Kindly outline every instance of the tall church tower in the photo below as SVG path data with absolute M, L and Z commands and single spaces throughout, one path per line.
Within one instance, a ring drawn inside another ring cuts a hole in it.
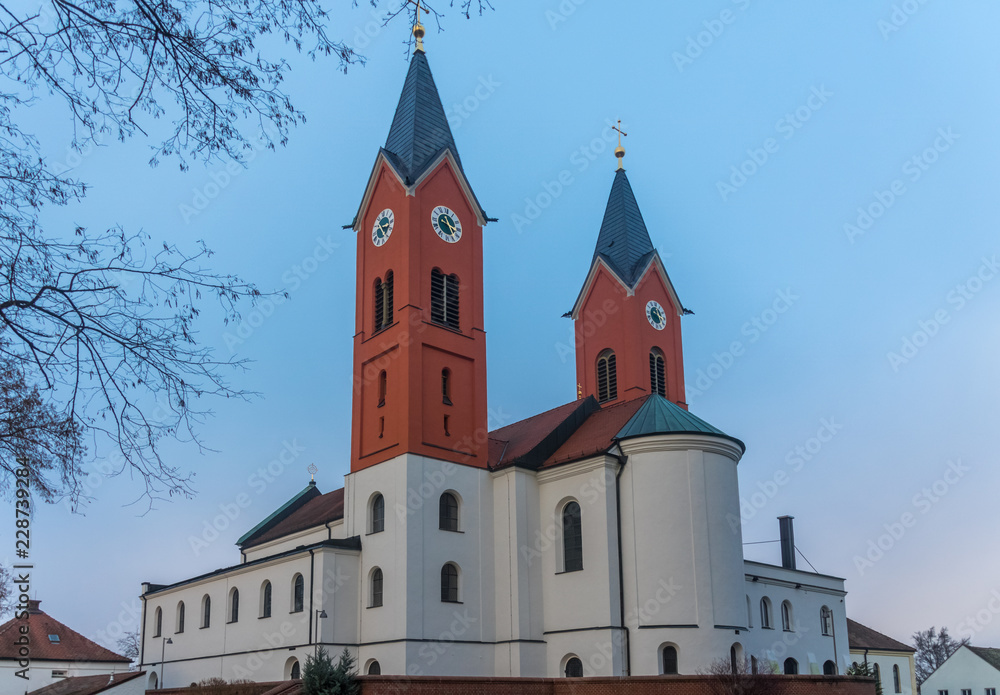
M 653 246 L 622 163 L 625 151 L 620 142 L 616 152 L 619 162 L 601 227 L 590 271 L 571 313 L 575 326 L 578 389 L 581 397 L 593 396 L 601 403 L 619 402 L 655 392 L 686 409 L 680 317 L 688 312 L 681 303 L 657 251 Z
M 385 146 L 380 150 L 354 222 L 357 239 L 357 274 L 351 471 L 358 471 L 408 452 L 485 469 L 487 436 L 486 359 L 483 307 L 483 228 L 487 219 L 466 178 L 422 45 L 423 28 L 418 23 L 414 30 L 417 43 Z

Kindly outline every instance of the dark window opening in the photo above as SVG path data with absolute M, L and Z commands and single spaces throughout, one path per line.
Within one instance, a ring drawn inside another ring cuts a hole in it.
M 650 365 L 651 392 L 666 397 L 665 372 L 665 366 L 664 355 L 658 348 L 654 348 L 650 353 L 649 359 Z
M 458 501 L 454 494 L 446 492 L 441 495 L 439 505 L 439 528 L 442 530 L 458 532 L 459 528 L 459 506 Z
M 239 590 L 234 588 L 231 594 L 230 613 L 230 618 L 229 622 L 234 623 L 238 622 L 239 616 Z
M 373 500 L 371 510 L 371 533 L 378 533 L 384 531 L 384 526 L 385 506 L 384 497 L 379 493 Z
M 301 612 L 304 608 L 304 577 L 300 574 L 295 577 L 293 585 L 293 591 L 292 612 Z
M 384 438 L 385 424 L 385 417 L 380 415 L 379 422 L 379 431 L 378 438 Z
M 450 436 L 449 423 L 449 416 L 444 414 L 443 418 L 444 432 L 445 436 Z
M 380 372 L 378 379 L 378 407 L 385 407 L 387 391 L 387 372 L 384 370 Z
M 263 592 L 262 609 L 261 617 L 266 618 L 271 617 L 272 611 L 271 605 L 272 589 L 271 583 L 267 582 L 264 586 Z
M 663 674 L 672 675 L 678 674 L 678 658 L 677 649 L 673 646 L 667 646 L 663 648 Z
M 824 669 L 823 671 L 824 675 L 837 675 L 837 671 L 835 663 L 831 660 L 829 660 L 824 663 Z
M 381 670 L 380 665 L 378 661 L 372 661 L 369 666 L 367 672 L 368 675 L 381 675 Z
M 446 275 L 436 268 L 432 270 L 431 301 L 431 318 L 433 322 L 446 326 L 455 330 L 459 330 L 459 280 L 455 274 Z
M 617 399 L 617 385 L 616 362 L 615 352 L 606 349 L 598 358 L 597 369 L 598 399 L 601 403 Z
M 181 601 L 178 606 L 177 622 L 177 626 L 176 633 L 183 633 L 185 626 L 185 604 Z
M 393 302 L 393 274 L 390 270 L 386 275 L 385 282 L 378 278 L 376 279 L 374 291 L 375 297 L 375 319 L 374 323 L 376 332 L 380 331 L 392 325 L 394 319 Z
M 447 405 L 452 405 L 451 394 L 451 371 L 445 368 L 442 372 L 442 393 L 443 403 Z
M 159 608 L 157 608 L 155 613 L 154 632 L 153 637 L 157 637 L 161 636 L 162 632 L 162 610 Z
M 298 661 L 295 661 L 292 666 L 290 672 L 290 678 L 294 680 L 301 678 L 301 671 L 300 666 Z
M 383 574 L 381 569 L 377 568 L 372 572 L 371 587 L 371 607 L 381 607 L 383 604 Z
M 441 572 L 441 602 L 458 603 L 458 571 L 455 565 L 448 563 L 443 566 Z
M 798 668 L 798 664 L 796 660 L 792 658 L 787 658 L 784 663 L 784 675 L 798 675 L 799 671 Z
M 201 627 L 206 628 L 210 627 L 211 603 L 210 597 L 206 595 L 203 600 L 203 608 L 202 623 Z
M 565 676 L 568 678 L 583 678 L 583 665 L 581 660 L 576 657 L 572 657 L 567 662 L 565 668 Z
M 562 514 L 564 568 L 565 572 L 579 571 L 583 569 L 582 548 L 582 530 L 581 509 L 578 503 L 574 501 L 567 504 L 564 508 Z

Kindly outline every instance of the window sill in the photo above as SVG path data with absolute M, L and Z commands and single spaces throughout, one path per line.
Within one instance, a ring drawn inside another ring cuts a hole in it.
M 574 573 L 583 571 L 583 568 L 579 568 L 581 569 L 567 570 L 559 571 L 555 573 L 556 576 L 561 575 Z
M 290 614 L 295 614 L 302 613 L 305 611 L 302 609 L 298 609 L 300 610 L 293 610 L 288 613 Z
M 384 532 L 384 528 L 383 530 L 377 531 L 372 531 L 365 534 L 366 536 L 370 536 L 379 534 Z
M 209 629 L 210 627 L 210 625 L 203 625 L 198 629 Z
M 457 530 L 441 528 L 439 526 L 439 530 L 451 533 L 464 534 L 465 532 L 461 530 Z
M 229 620 L 231 621 L 227 621 L 226 624 L 229 625 L 238 623 L 238 620 Z
M 442 600 L 441 602 L 444 603 L 453 604 L 457 604 L 461 605 L 465 602 L 455 600 L 457 601 Z
M 383 604 L 378 604 L 380 605 L 374 605 L 368 606 L 367 605 L 366 610 L 369 609 L 382 608 L 383 606 Z
M 769 626 L 762 626 L 761 629 L 770 630 L 774 630 L 774 628 Z
M 269 619 L 273 616 L 269 615 L 264 615 L 266 616 L 258 616 L 258 620 L 265 619 Z

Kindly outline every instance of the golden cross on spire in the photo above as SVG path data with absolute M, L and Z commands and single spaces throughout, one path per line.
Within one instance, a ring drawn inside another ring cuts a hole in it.
M 621 137 L 629 135 L 621 129 L 621 121 L 619 118 L 616 126 L 612 126 L 612 129 L 618 132 L 618 145 L 615 151 L 615 155 L 618 159 L 618 169 L 623 170 L 623 159 L 625 154 L 625 150 L 621 144 Z
M 425 34 L 424 28 L 420 21 L 421 0 L 406 0 L 407 4 L 412 4 L 416 6 L 415 15 L 415 22 L 412 31 L 416 44 L 415 51 L 424 51 L 423 41 L 422 40 Z
M 319 469 L 315 465 L 311 463 L 307 469 L 311 476 L 311 482 L 315 482 L 315 475 Z

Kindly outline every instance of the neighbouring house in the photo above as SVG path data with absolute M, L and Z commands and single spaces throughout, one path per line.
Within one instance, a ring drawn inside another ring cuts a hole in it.
M 109 674 L 129 672 L 130 659 L 113 652 L 79 634 L 40 609 L 40 600 L 31 600 L 26 611 L 0 626 L 0 692 L 4 695 L 19 695 L 68 678 L 102 674 L 106 679 Z M 22 642 L 27 634 L 27 643 Z
M 963 645 L 950 656 L 938 669 L 933 672 L 921 686 L 922 695 L 995 695 L 1000 687 L 1000 648 L 986 648 Z
M 915 649 L 907 645 L 848 618 L 847 622 L 851 659 L 853 663 L 867 663 L 873 666 L 876 673 L 876 677 L 881 683 L 885 695 L 893 694 L 914 695 L 918 694 L 914 659 Z
M 145 684 L 145 673 L 140 671 L 111 674 L 101 674 L 66 678 L 29 693 L 28 695 L 144 695 L 146 691 Z

